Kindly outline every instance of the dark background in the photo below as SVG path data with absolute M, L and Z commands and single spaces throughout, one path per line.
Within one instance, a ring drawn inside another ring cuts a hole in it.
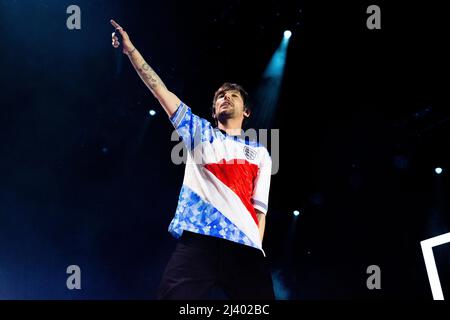
M 126 29 L 137 48 L 170 88 L 199 115 L 209 119 L 209 109 L 214 91 L 225 81 L 239 82 L 251 93 L 256 91 L 264 69 L 280 42 L 284 29 L 294 32 L 288 47 L 286 66 L 278 107 L 273 117 L 273 128 L 280 128 L 280 167 L 272 182 L 264 246 L 272 267 L 277 297 L 287 299 L 432 299 L 419 241 L 450 231 L 448 199 L 450 120 L 448 92 L 448 28 L 444 9 L 436 2 L 368 2 L 350 3 L 314 1 L 85 1 L 1 1 L 0 166 L 0 299 L 155 299 L 158 282 L 176 242 L 166 230 L 175 210 L 185 167 L 171 163 L 170 152 L 176 142 L 170 141 L 172 129 L 167 117 L 125 57 L 111 47 L 112 17 Z M 450 294 L 450 253 L 448 243 L 434 250 L 445 297 Z M 82 290 L 66 289 L 66 267 L 73 264 L 81 266 Z M 66 29 L 66 8 L 73 3 L 81 7 L 81 30 Z M 382 30 L 366 29 L 367 7 L 372 4 L 380 5 Z M 381 269 L 381 290 L 367 290 L 367 266 L 378 265 Z M 439 177 L 433 172 L 437 165 L 445 169 Z M 150 118 L 148 110 L 155 109 L 157 114 Z M 294 219 L 293 210 L 300 210 L 300 216 Z

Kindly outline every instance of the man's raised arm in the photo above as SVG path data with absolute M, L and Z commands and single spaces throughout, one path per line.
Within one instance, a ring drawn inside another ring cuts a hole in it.
M 163 82 L 153 69 L 149 66 L 142 56 L 131 42 L 127 33 L 114 20 L 110 20 L 111 24 L 113 25 L 117 32 L 119 32 L 122 38 L 123 53 L 127 55 L 135 69 L 143 81 L 160 103 L 168 115 L 171 116 L 176 110 L 181 100 L 174 94 L 168 90 Z M 114 32 L 112 35 L 112 45 L 116 48 L 118 48 L 120 44 L 117 36 Z

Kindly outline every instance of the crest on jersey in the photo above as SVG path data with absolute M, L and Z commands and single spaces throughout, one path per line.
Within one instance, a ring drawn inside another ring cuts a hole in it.
M 243 149 L 245 156 L 248 160 L 254 160 L 256 158 L 257 152 L 249 147 L 248 146 L 244 146 L 244 149 Z

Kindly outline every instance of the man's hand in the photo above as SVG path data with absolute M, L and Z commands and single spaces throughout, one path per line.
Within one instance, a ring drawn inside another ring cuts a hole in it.
M 266 214 L 263 213 L 257 209 L 255 209 L 257 215 L 258 223 L 258 227 L 260 235 L 261 241 L 263 241 L 264 234 L 266 221 Z
M 119 33 L 122 39 L 122 51 L 124 54 L 128 54 L 135 49 L 126 31 L 123 30 L 123 29 L 118 23 L 111 19 L 110 21 L 114 28 L 115 28 L 115 32 L 112 33 L 112 44 L 114 48 L 118 48 L 120 45 L 119 38 L 116 33 L 117 32 Z

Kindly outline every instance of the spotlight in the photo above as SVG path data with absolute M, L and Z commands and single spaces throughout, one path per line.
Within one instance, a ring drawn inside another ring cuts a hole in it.
M 301 213 L 297 210 L 296 210 L 294 211 L 293 212 L 294 216 L 299 216 L 300 214 Z
M 156 111 L 154 110 L 150 110 L 149 113 L 152 117 L 153 116 L 156 114 Z
M 256 91 L 254 94 L 254 104 L 257 105 L 260 112 L 253 118 L 252 122 L 255 127 L 271 127 L 271 126 L 278 103 L 282 80 L 284 74 L 288 45 L 290 41 L 288 37 L 292 35 L 290 31 L 285 31 L 284 36 L 281 37 L 279 47 L 276 49 L 266 67 Z
M 284 32 L 284 38 L 289 39 L 291 37 L 292 33 L 291 31 L 287 30 L 285 31 Z
M 443 169 L 439 167 L 438 167 L 436 168 L 435 169 L 435 173 L 439 175 L 443 172 Z

